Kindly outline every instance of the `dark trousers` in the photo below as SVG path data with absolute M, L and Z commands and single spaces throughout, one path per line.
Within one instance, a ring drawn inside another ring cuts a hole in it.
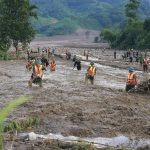
M 86 82 L 88 82 L 88 79 L 93 86 L 94 83 L 94 76 L 89 76 L 91 75 L 86 74 Z
M 132 85 L 126 84 L 126 90 L 125 88 L 126 92 L 127 92 L 132 89 L 135 88 L 135 85 Z
M 148 65 L 143 65 L 143 70 L 144 72 L 148 72 Z
M 77 70 L 81 70 L 81 65 L 77 65 Z

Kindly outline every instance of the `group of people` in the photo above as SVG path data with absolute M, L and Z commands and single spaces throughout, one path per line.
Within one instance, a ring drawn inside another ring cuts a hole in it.
M 48 66 L 50 67 L 50 71 L 55 71 L 56 67 L 56 64 L 54 59 L 49 63 L 47 59 L 44 57 L 40 58 L 36 58 L 35 60 L 28 60 L 27 65 L 26 63 L 26 67 L 30 72 L 32 69 L 32 73 L 31 78 L 28 83 L 29 87 L 32 87 L 32 83 L 37 84 L 41 87 L 42 87 L 42 79 L 44 71 L 46 71 Z M 94 84 L 94 77 L 96 74 L 96 68 L 93 61 L 92 63 L 91 61 L 89 68 L 88 66 L 87 72 L 85 76 L 85 78 L 86 84 L 88 80 L 89 80 L 91 84 Z M 80 59 L 76 58 L 76 56 L 75 55 L 73 59 L 74 65 L 74 67 L 73 70 L 76 66 L 77 68 L 77 70 L 81 70 L 81 63 Z
M 28 60 L 26 67 L 29 71 L 33 69 L 33 74 L 32 72 L 31 78 L 29 82 L 29 86 L 32 86 L 32 83 L 38 83 L 41 87 L 42 85 L 42 80 L 43 72 L 48 66 L 50 67 L 50 71 L 55 71 L 56 67 L 56 64 L 54 59 L 49 63 L 47 59 L 44 57 L 40 58 L 39 58 L 34 61 Z M 138 84 L 137 79 L 137 75 L 136 77 L 135 71 L 133 67 L 129 67 L 129 73 L 127 79 L 126 86 L 126 90 L 127 92 L 134 88 Z M 85 73 L 85 78 L 86 84 L 89 80 L 91 84 L 94 84 L 94 78 L 96 74 L 96 70 L 97 70 L 94 64 L 94 62 L 91 62 L 89 67 L 88 67 L 86 75 Z M 73 59 L 74 65 L 73 69 L 76 68 L 78 69 L 76 70 L 81 70 L 81 60 L 75 55 L 74 54 L 72 61 Z M 144 72 L 148 72 L 148 66 L 149 62 L 146 56 L 143 60 L 143 70 Z M 69 60 L 71 59 L 71 53 L 67 52 L 66 53 L 66 59 Z M 129 58 L 131 54 L 128 52 L 127 54 Z M 116 53 L 114 53 L 114 57 L 116 58 Z M 137 56 L 138 54 L 136 53 L 133 55 Z
M 41 87 L 42 87 L 42 79 L 44 71 L 46 71 L 48 66 L 49 66 L 51 72 L 52 70 L 52 72 L 55 71 L 56 65 L 55 61 L 53 58 L 52 60 L 49 64 L 48 60 L 44 57 L 40 58 L 36 58 L 35 60 L 28 60 L 27 64 L 26 65 L 27 70 L 31 71 L 32 69 L 32 73 L 31 78 L 28 83 L 30 88 L 31 86 L 32 88 L 32 83 L 37 84 Z
M 148 73 L 148 67 L 149 63 L 150 63 L 146 54 L 146 52 L 144 58 L 142 53 L 138 54 L 140 53 L 137 51 L 133 51 L 133 49 L 130 51 L 125 52 L 124 56 L 127 57 L 123 59 L 129 58 L 129 61 L 132 62 L 133 62 L 133 59 L 134 57 L 136 62 L 140 62 L 140 63 L 143 67 L 143 72 L 146 73 L 144 72 Z M 135 73 L 135 69 L 133 67 L 129 67 L 129 73 L 127 78 L 126 87 L 126 91 L 128 92 L 133 89 L 135 89 L 135 88 L 138 84 L 137 77 Z
M 148 74 L 148 66 L 150 62 L 149 61 L 150 58 L 148 59 L 146 51 L 145 53 L 141 52 L 139 54 L 139 52 L 132 49 L 130 50 L 125 52 L 123 56 L 122 54 L 122 58 L 126 60 L 127 58 L 131 64 L 133 61 L 139 63 L 140 63 L 143 68 L 143 72 L 147 72 Z M 114 59 L 116 59 L 117 52 L 115 50 L 114 53 Z
M 97 70 L 94 64 L 94 62 L 91 62 L 89 68 L 88 66 L 87 73 L 85 75 L 85 81 L 87 84 L 89 80 L 91 84 L 94 84 L 94 77 L 96 74 L 96 70 Z M 73 59 L 74 65 L 74 67 L 73 70 L 76 66 L 77 68 L 77 70 L 81 70 L 81 63 L 80 59 L 75 56 L 77 55 L 74 55 Z
M 139 62 L 139 61 L 141 54 L 141 52 L 139 56 L 139 52 L 132 49 L 130 50 L 129 50 L 125 52 L 124 51 L 124 55 L 122 55 L 122 58 L 126 60 L 127 59 L 129 59 L 129 63 L 130 61 L 131 63 L 135 61 L 135 62 Z M 117 52 L 114 52 L 114 56 L 115 58 L 115 53 Z

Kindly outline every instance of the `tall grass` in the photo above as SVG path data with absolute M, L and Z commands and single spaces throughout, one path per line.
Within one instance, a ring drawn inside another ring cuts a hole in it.
M 30 98 L 28 97 L 23 96 L 19 98 L 10 102 L 1 110 L 0 111 L 0 150 L 3 150 L 3 123 L 6 118 L 6 116 L 7 118 L 9 114 L 18 106 L 22 104 L 28 100 Z

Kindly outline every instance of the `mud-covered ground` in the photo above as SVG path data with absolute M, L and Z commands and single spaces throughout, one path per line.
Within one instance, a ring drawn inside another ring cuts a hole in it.
M 48 68 L 44 74 L 43 81 L 43 89 L 35 85 L 31 88 L 28 87 L 28 81 L 30 78 L 31 72 L 26 71 L 25 67 L 26 61 L 22 60 L 12 61 L 1 61 L 0 66 L 1 70 L 0 75 L 1 80 L 0 85 L 0 108 L 4 107 L 8 102 L 22 95 L 31 96 L 30 100 L 16 109 L 9 117 L 9 119 L 18 120 L 24 118 L 28 118 L 32 116 L 37 116 L 40 118 L 41 122 L 38 128 L 31 129 L 35 132 L 43 134 L 54 133 L 60 133 L 66 136 L 71 135 L 81 137 L 113 137 L 121 134 L 131 137 L 150 138 L 150 94 L 146 94 L 128 93 L 124 92 L 126 78 L 128 73 L 127 69 L 122 69 L 130 66 L 124 61 L 125 67 L 121 67 L 121 62 L 119 57 L 115 63 L 112 57 L 113 52 L 109 53 L 105 51 L 105 52 L 99 50 L 99 52 L 95 52 L 89 51 L 92 57 L 97 56 L 101 62 L 95 64 L 97 68 L 97 73 L 94 85 L 86 84 L 84 81 L 86 70 L 90 62 L 82 62 L 82 71 L 73 70 L 73 62 L 56 57 L 56 62 L 57 66 L 55 72 L 50 72 Z M 74 54 L 78 54 L 83 55 L 83 50 L 75 48 L 77 49 L 70 51 Z M 142 80 L 145 76 L 142 72 L 138 71 L 138 77 Z M 109 67 L 114 65 L 117 61 L 118 67 Z M 109 64 L 110 66 L 104 66 L 100 64 Z M 150 76 L 148 73 L 146 77 Z M 105 62 L 107 63 L 100 63 Z M 139 65 L 135 64 L 140 67 Z

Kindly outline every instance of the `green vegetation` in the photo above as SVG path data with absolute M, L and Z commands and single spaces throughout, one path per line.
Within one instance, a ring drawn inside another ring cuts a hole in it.
M 51 35 L 60 34 L 66 34 L 74 32 L 76 29 L 80 27 L 89 29 L 100 30 L 104 28 L 119 28 L 124 26 L 126 22 L 125 16 L 124 7 L 127 4 L 128 0 L 74 0 L 44 0 L 46 1 L 40 0 L 31 0 L 31 3 L 35 4 L 39 7 L 38 11 L 39 21 L 32 23 L 36 26 L 37 32 L 38 34 L 42 34 L 50 36 Z M 149 16 L 149 7 L 150 5 L 149 0 L 141 0 L 141 2 L 140 6 L 138 10 L 138 15 L 142 20 Z M 50 17 L 58 21 L 54 22 L 50 21 Z M 42 22 L 41 24 L 41 20 L 46 20 Z M 47 21 L 45 21 L 48 20 L 48 24 Z
M 6 124 L 2 125 L 5 126 L 3 128 L 5 129 L 2 131 L 6 132 L 11 131 L 12 132 L 17 131 L 21 131 L 25 130 L 29 128 L 31 128 L 35 126 L 38 126 L 40 122 L 40 119 L 37 117 L 31 117 L 31 118 L 24 120 L 15 121 L 11 121 L 5 125 Z
M 149 41 L 150 35 L 150 18 L 147 18 L 143 21 L 138 18 L 138 9 L 140 5 L 140 1 L 138 0 L 129 0 L 125 7 L 125 13 L 127 18 L 127 22 L 125 26 L 122 29 L 115 32 L 110 29 L 103 29 L 103 30 L 100 35 L 103 39 L 108 41 L 110 42 L 112 47 L 122 49 L 130 49 L 132 48 L 137 49 L 141 49 L 150 48 L 150 39 Z
M 3 123 L 7 116 L 18 106 L 22 104 L 28 100 L 30 98 L 26 97 L 21 97 L 19 98 L 15 100 L 14 100 L 7 105 L 1 110 L 0 111 L 0 150 L 3 149 L 3 134 L 4 128 Z
M 0 3 L 0 26 L 0 50 L 7 51 L 12 43 L 16 50 L 16 55 L 18 52 L 18 44 L 21 43 L 23 44 L 30 43 L 30 42 L 33 38 L 35 34 L 35 33 L 30 20 L 31 17 L 35 17 L 36 19 L 36 14 L 35 9 L 38 8 L 34 5 L 31 5 L 29 1 L 30 0 L 22 0 L 24 1 L 16 0 L 1 0 Z
M 48 36 L 57 35 L 61 35 L 73 33 L 77 28 L 76 22 L 75 22 L 71 20 L 66 18 L 67 19 L 64 19 L 60 21 L 59 22 L 55 21 L 57 23 L 53 23 L 51 20 L 52 23 L 50 23 L 50 22 L 45 25 L 41 27 L 39 25 L 38 33 L 42 33 Z

